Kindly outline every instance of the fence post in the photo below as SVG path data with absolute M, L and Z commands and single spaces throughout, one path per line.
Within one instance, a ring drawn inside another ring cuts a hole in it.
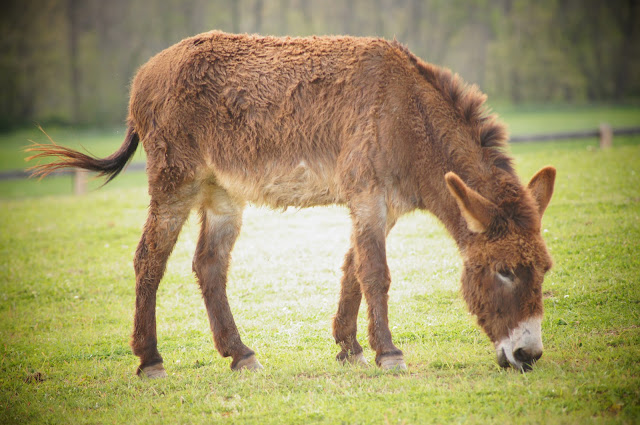
M 613 133 L 612 129 L 610 125 L 606 123 L 601 123 L 599 128 L 600 140 L 600 149 L 606 149 L 611 147 L 613 142 Z
M 74 184 L 74 195 L 82 195 L 87 192 L 88 172 L 87 170 L 76 168 L 73 176 Z

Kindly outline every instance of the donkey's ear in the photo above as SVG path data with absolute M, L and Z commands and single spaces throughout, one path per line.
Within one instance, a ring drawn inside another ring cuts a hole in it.
M 449 172 L 444 176 L 449 190 L 455 199 L 466 222 L 469 229 L 475 233 L 481 233 L 485 232 L 490 224 L 492 219 L 496 212 L 496 205 L 469 187 L 453 172 Z
M 528 187 L 537 203 L 540 216 L 542 216 L 549 203 L 553 193 L 556 174 L 556 168 L 549 166 L 547 166 L 536 173 L 528 184 Z

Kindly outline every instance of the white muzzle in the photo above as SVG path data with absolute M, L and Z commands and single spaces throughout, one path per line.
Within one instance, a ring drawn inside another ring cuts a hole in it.
M 498 363 L 503 367 L 507 367 L 510 365 L 517 369 L 524 371 L 530 370 L 535 362 L 542 356 L 543 348 L 541 333 L 541 324 L 542 318 L 533 317 L 519 323 L 517 327 L 511 330 L 509 336 L 496 343 L 496 351 Z

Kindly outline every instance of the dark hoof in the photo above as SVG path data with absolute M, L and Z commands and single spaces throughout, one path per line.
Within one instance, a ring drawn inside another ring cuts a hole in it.
M 264 369 L 262 366 L 253 354 L 242 359 L 230 368 L 237 371 L 242 370 L 250 370 L 255 371 Z
M 345 355 L 341 352 L 336 358 L 338 362 L 344 365 L 345 364 L 368 366 L 369 364 L 365 357 L 364 358 L 363 352 L 356 354 L 349 355 Z
M 164 368 L 162 362 L 151 366 L 144 367 L 138 368 L 138 377 L 145 379 L 156 379 L 165 378 L 168 376 Z
M 395 371 L 406 371 L 407 367 L 404 361 L 402 354 L 391 354 L 393 355 L 380 356 L 378 363 L 379 367 L 384 370 Z

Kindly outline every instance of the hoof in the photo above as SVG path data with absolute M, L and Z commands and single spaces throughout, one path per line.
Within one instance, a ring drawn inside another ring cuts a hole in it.
M 167 374 L 164 368 L 162 362 L 157 364 L 139 369 L 138 375 L 142 378 L 153 379 L 166 378 Z
M 361 366 L 368 366 L 369 364 L 365 357 L 364 358 L 363 351 L 359 353 L 354 355 L 350 355 L 345 357 L 340 357 L 342 356 L 338 355 L 337 360 L 342 364 L 350 364 L 356 366 L 360 365 Z
M 248 357 L 241 359 L 236 365 L 232 366 L 232 370 L 250 370 L 254 371 L 261 370 L 264 368 L 262 366 L 256 358 L 254 354 Z
M 379 366 L 384 370 L 395 371 L 406 371 L 407 367 L 403 359 L 403 355 L 393 355 L 391 356 L 387 356 L 383 357 L 379 362 Z

